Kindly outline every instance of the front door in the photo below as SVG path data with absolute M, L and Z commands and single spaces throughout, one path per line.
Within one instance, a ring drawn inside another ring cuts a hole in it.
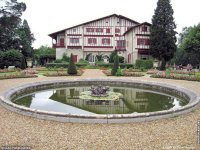
M 77 55 L 73 55 L 73 62 L 76 63 L 77 63 Z

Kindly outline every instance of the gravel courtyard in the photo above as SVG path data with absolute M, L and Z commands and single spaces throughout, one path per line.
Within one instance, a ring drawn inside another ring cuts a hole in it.
M 109 150 L 107 149 L 138 150 L 146 150 L 179 149 L 183 150 L 192 149 L 200 149 L 197 144 L 197 121 L 200 120 L 200 109 L 198 109 L 185 115 L 172 118 L 153 121 L 137 123 L 123 124 L 82 124 L 64 123 L 52 121 L 41 120 L 34 118 L 20 115 L 7 110 L 0 105 L 0 150 L 2 146 L 29 146 L 33 149 L 42 150 L 50 149 L 54 150 L 71 149 L 102 149 Z M 75 78 L 108 78 L 99 70 L 91 69 L 93 70 L 86 70 L 82 76 L 78 77 L 44 77 L 24 79 L 20 79 L 0 80 L 0 93 L 5 91 L 13 87 L 28 83 L 49 80 L 69 80 Z M 162 79 L 155 79 L 147 77 L 111 77 L 114 78 L 118 78 L 140 80 L 157 82 L 161 82 L 169 84 L 173 84 L 188 88 L 200 94 L 200 82 L 195 82 L 178 80 Z

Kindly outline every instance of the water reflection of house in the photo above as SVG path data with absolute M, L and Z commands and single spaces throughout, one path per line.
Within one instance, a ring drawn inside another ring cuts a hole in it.
M 53 100 L 57 101 L 73 106 L 89 111 L 97 113 L 109 113 L 107 114 L 116 113 L 124 113 L 139 112 L 147 110 L 148 104 L 148 100 L 144 92 L 142 92 L 139 90 L 132 88 L 111 88 L 111 91 L 122 93 L 124 95 L 123 99 L 122 99 L 118 101 L 105 101 L 83 100 L 79 99 L 79 95 L 81 92 L 89 90 L 89 87 L 72 87 L 74 88 L 69 88 L 60 90 L 56 90 L 56 91 L 50 98 Z
M 56 90 L 56 91 L 50 98 L 50 99 L 63 103 L 73 106 L 92 112 L 100 114 L 106 113 L 110 114 L 129 113 L 130 111 L 125 104 L 123 100 L 115 101 L 108 101 L 98 100 L 100 101 L 94 100 L 85 100 L 79 99 L 79 94 L 84 91 L 86 91 L 90 88 L 86 87 L 72 87 L 74 88 L 69 88 L 62 90 Z
M 125 103 L 129 109 L 130 109 L 136 112 L 140 112 L 141 110 L 144 111 L 148 109 L 148 103 L 149 105 L 148 98 L 145 92 L 143 92 L 140 90 L 133 88 L 129 88 L 117 89 L 119 88 L 115 89 L 116 88 L 112 89 L 116 92 L 119 92 L 123 94 L 124 96 Z

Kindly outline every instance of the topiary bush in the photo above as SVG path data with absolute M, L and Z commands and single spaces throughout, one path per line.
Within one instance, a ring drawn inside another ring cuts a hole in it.
M 115 76 L 117 72 L 117 70 L 119 67 L 119 58 L 117 54 L 114 59 L 114 63 L 111 73 L 114 77 Z
M 73 61 L 73 54 L 71 54 L 68 68 L 68 74 L 71 75 L 76 75 L 77 74 L 77 70 L 75 65 Z

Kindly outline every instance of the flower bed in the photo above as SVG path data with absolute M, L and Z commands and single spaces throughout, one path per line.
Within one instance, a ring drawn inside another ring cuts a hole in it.
M 20 71 L 20 69 L 9 69 L 11 70 L 5 69 L 0 69 L 0 73 L 2 73 L 13 72 Z
M 32 74 L 28 74 L 18 73 L 19 74 L 14 74 L 4 75 L 0 76 L 0 80 L 4 79 L 8 79 L 21 78 L 33 78 L 38 76 Z
M 144 76 L 144 74 L 135 72 L 130 72 L 126 70 L 123 70 L 123 75 L 121 76 L 126 76 L 139 77 Z M 111 71 L 109 70 L 104 70 L 102 71 L 105 75 L 109 76 L 113 76 L 111 74 Z
M 160 71 L 155 69 L 151 69 L 147 71 L 147 74 L 156 74 Z
M 171 73 L 182 74 L 194 75 L 196 73 L 194 71 L 190 71 L 178 70 L 171 70 Z
M 189 76 L 178 76 L 174 74 L 169 75 L 161 74 L 156 74 L 155 76 L 155 74 L 150 77 L 155 78 L 161 78 L 172 79 L 181 80 L 196 81 L 200 81 L 200 78 L 196 76 L 191 76 L 193 75 Z
M 123 71 L 123 76 L 127 76 L 138 77 L 144 76 L 144 74 L 135 72 Z
M 21 73 L 26 74 L 38 74 L 38 71 L 37 71 L 33 69 L 25 69 L 27 70 L 22 70 Z

